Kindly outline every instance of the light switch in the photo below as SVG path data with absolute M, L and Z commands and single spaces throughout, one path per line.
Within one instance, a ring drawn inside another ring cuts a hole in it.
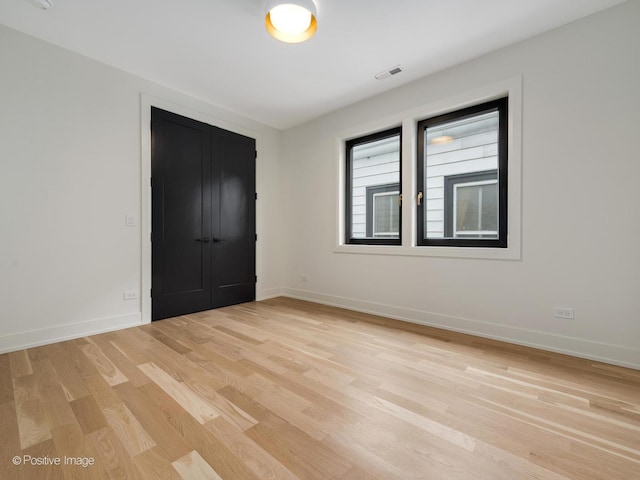
M 130 214 L 126 214 L 125 220 L 125 224 L 127 227 L 131 227 L 136 226 L 136 218 L 135 216 Z

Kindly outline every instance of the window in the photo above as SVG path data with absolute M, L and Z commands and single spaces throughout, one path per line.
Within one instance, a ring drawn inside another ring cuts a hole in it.
M 490 102 L 424 120 L 418 123 L 418 234 L 417 245 L 428 246 L 485 247 L 507 248 L 507 98 Z
M 366 192 L 367 197 L 366 202 L 367 216 L 366 214 L 367 228 L 367 238 L 395 238 L 399 237 L 399 227 L 400 223 L 398 203 L 399 201 L 399 184 L 367 187 Z
M 334 200 L 334 253 L 418 257 L 461 258 L 504 260 L 520 260 L 522 237 L 522 76 L 514 76 L 443 98 L 439 96 L 427 103 L 377 119 L 367 118 L 364 124 L 351 126 L 335 135 L 334 164 L 339 189 Z M 391 177 L 383 178 L 374 163 L 374 146 L 382 150 L 385 142 L 392 144 L 394 172 Z M 397 203 L 404 197 L 406 208 L 407 184 L 411 185 L 412 204 L 408 210 Z M 385 126 L 371 136 L 371 124 L 401 126 L 387 131 Z M 372 164 L 367 167 L 362 167 L 362 156 Z M 407 152 L 407 145 L 415 146 Z M 405 238 L 410 230 L 412 238 Z
M 445 236 L 449 238 L 498 238 L 498 231 L 497 204 L 498 200 L 497 175 L 497 169 L 487 172 L 445 176 Z
M 400 245 L 401 219 L 401 127 L 346 141 L 346 244 Z

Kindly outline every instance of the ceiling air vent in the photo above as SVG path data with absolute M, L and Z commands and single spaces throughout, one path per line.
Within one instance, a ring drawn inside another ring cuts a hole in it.
M 398 74 L 403 71 L 402 67 L 400 65 L 396 65 L 394 66 L 389 68 L 381 72 L 376 74 L 375 77 L 378 80 L 383 80 L 392 76 Z

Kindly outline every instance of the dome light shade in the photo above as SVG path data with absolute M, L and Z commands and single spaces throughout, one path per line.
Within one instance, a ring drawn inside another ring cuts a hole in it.
M 317 8 L 314 0 L 267 0 L 265 7 L 265 23 L 268 33 L 275 38 L 286 43 L 299 43 L 307 40 L 313 36 L 317 28 Z

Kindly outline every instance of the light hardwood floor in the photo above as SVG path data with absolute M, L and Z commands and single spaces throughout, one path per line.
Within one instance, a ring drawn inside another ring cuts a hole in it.
M 0 479 L 222 479 L 226 480 L 433 479 L 513 480 L 520 479 L 640 479 L 640 372 L 541 351 L 289 299 L 280 298 L 155 322 L 149 325 L 11 353 L 0 356 Z M 62 465 L 31 465 L 59 459 Z

